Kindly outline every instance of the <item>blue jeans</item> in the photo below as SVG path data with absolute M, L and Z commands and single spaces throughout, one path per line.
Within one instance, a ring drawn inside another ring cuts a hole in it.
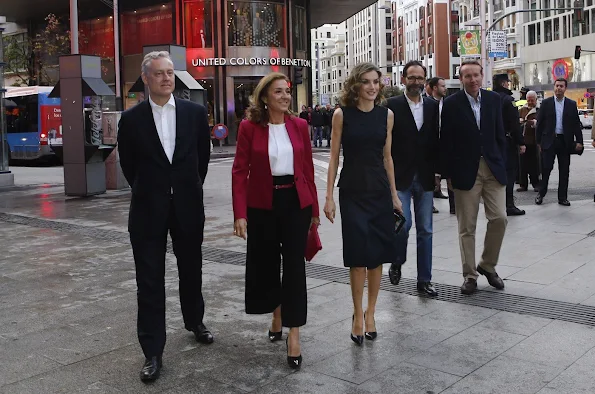
M 397 263 L 404 264 L 407 258 L 407 247 L 410 230 L 412 226 L 411 201 L 413 200 L 415 215 L 417 246 L 417 270 L 418 274 L 417 278 L 418 282 L 431 282 L 432 258 L 433 214 L 433 191 L 425 191 L 418 180 L 416 175 L 411 185 L 406 190 L 398 191 L 399 198 L 402 203 L 403 211 L 406 221 L 404 228 L 397 234 Z
M 315 126 L 314 129 L 315 130 L 314 135 L 314 146 L 322 146 L 322 126 Z

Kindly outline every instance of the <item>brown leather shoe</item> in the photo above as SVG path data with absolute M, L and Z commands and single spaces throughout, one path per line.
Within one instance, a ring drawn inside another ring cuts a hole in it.
M 489 272 L 484 269 L 480 266 L 477 267 L 477 272 L 481 274 L 482 275 L 486 276 L 487 279 L 489 284 L 493 287 L 499 290 L 503 290 L 505 286 L 503 281 L 498 275 L 496 272 L 492 273 Z
M 466 278 L 462 286 L 461 287 L 461 293 L 465 295 L 470 295 L 474 293 L 477 289 L 477 283 L 475 279 L 470 278 Z

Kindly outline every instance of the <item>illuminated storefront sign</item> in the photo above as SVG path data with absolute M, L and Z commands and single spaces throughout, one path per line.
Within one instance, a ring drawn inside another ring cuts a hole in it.
M 239 58 L 234 57 L 230 58 L 206 58 L 202 59 L 198 58 L 192 59 L 192 66 L 196 67 L 219 66 L 224 66 L 228 65 L 233 66 L 283 66 L 306 67 L 311 67 L 311 61 L 303 59 L 279 58 L 274 57 L 270 58 L 253 57 L 247 58 Z

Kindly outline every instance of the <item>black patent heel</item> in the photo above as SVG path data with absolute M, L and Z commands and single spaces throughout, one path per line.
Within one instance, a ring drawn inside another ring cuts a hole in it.
M 288 345 L 288 336 L 286 339 L 287 359 L 288 366 L 293 369 L 299 369 L 301 366 L 303 359 L 301 353 L 298 357 L 289 356 Z
M 281 340 L 282 338 L 282 331 L 277 332 L 273 332 L 269 330 L 268 335 L 268 337 L 271 342 L 275 342 Z
M 377 331 L 372 331 L 374 332 L 365 332 L 365 338 L 368 340 L 375 340 L 377 337 Z M 365 319 L 366 313 L 364 313 L 364 325 L 365 323 Z M 374 322 L 375 324 L 375 319 Z
M 352 341 L 358 345 L 360 346 L 363 344 L 364 340 L 364 336 L 360 335 L 353 335 L 353 332 L 350 335 Z M 354 314 L 352 317 L 352 324 L 353 326 L 354 318 Z M 353 327 L 352 330 L 353 331 Z

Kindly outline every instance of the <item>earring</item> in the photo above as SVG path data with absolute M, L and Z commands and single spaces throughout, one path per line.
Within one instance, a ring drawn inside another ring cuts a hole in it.
M 265 110 L 268 110 L 268 107 L 266 103 L 264 106 Z

